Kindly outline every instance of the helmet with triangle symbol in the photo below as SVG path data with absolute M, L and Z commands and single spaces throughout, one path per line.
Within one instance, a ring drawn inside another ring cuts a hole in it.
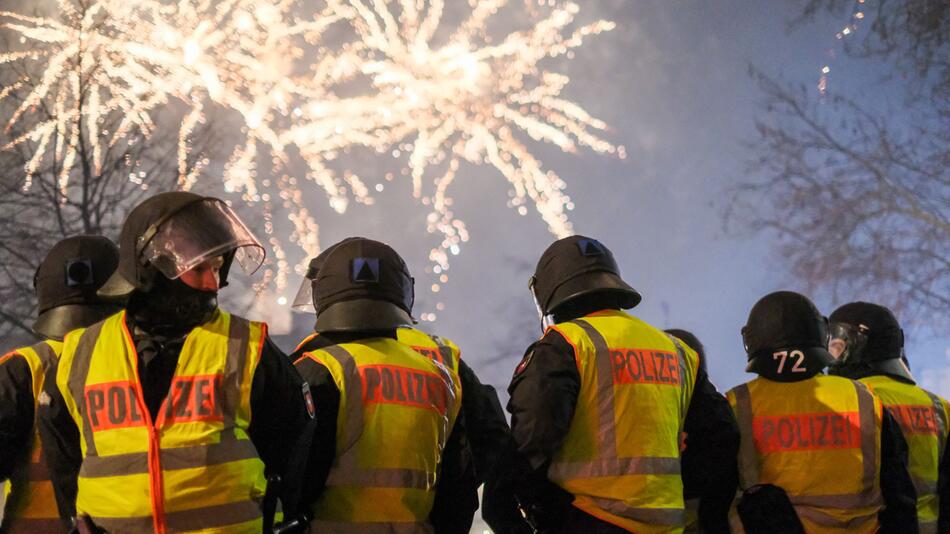
M 317 313 L 315 330 L 319 332 L 342 331 L 375 331 L 392 329 L 413 324 L 411 314 L 414 297 L 414 282 L 404 261 L 395 250 L 383 243 L 365 238 L 350 238 L 330 247 L 319 268 L 312 278 L 312 301 Z
M 641 301 L 641 295 L 620 277 L 618 266 L 610 250 L 596 239 L 578 235 L 574 235 L 556 241 L 546 249 L 539 260 L 534 274 L 528 283 L 543 317 L 555 313 L 558 307 L 582 297 L 595 294 L 609 295 L 614 297 L 619 308 L 627 309 L 635 306 Z

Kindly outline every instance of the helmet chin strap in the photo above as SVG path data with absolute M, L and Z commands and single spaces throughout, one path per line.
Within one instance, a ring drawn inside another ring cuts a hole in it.
M 551 326 L 554 324 L 553 315 L 549 314 L 544 314 L 543 310 L 538 300 L 536 293 L 534 293 L 533 285 L 528 289 L 531 293 L 539 318 L 542 334 Z

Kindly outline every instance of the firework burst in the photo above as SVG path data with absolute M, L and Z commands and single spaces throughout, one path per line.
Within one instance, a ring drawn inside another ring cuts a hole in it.
M 585 37 L 613 29 L 613 23 L 603 20 L 571 30 L 579 5 L 569 3 L 554 8 L 524 31 L 516 31 L 497 39 L 489 30 L 490 21 L 506 8 L 507 0 L 471 1 L 471 12 L 446 39 L 436 39 L 445 7 L 442 1 L 361 2 L 356 0 L 329 2 L 332 13 L 349 22 L 358 37 L 340 58 L 371 81 L 373 103 L 351 102 L 343 106 L 361 110 L 362 137 L 374 146 L 401 147 L 392 153 L 405 156 L 415 196 L 430 208 L 428 231 L 442 235 L 442 242 L 429 253 L 438 273 L 447 270 L 449 254 L 458 254 L 461 243 L 469 239 L 465 224 L 453 214 L 449 188 L 463 162 L 492 165 L 511 185 L 509 205 L 525 216 L 530 201 L 554 235 L 563 236 L 572 232 L 566 212 L 574 205 L 564 192 L 565 184 L 554 172 L 545 169 L 525 143 L 524 137 L 554 144 L 568 153 L 583 145 L 597 152 L 625 155 L 623 147 L 616 147 L 599 136 L 607 126 L 575 103 L 559 96 L 569 78 L 542 67 L 543 61 L 573 54 Z M 322 106 L 312 126 L 309 113 L 288 133 L 297 145 L 306 146 L 306 139 L 320 139 L 319 131 L 326 131 L 328 106 Z
M 330 0 L 316 13 L 297 0 L 282 0 L 272 4 L 250 0 L 199 1 L 59 0 L 57 19 L 0 12 L 0 24 L 20 37 L 24 49 L 0 55 L 0 64 L 27 60 L 40 68 L 40 79 L 10 117 L 7 125 L 25 131 L 7 144 L 7 148 L 29 142 L 36 150 L 25 171 L 31 175 L 53 147 L 63 164 L 59 184 L 64 191 L 76 160 L 81 136 L 91 141 L 94 164 L 100 164 L 102 148 L 121 141 L 133 130 L 147 136 L 155 127 L 155 116 L 173 106 L 184 113 L 179 132 L 179 161 L 186 161 L 190 135 L 212 105 L 228 111 L 241 120 L 240 136 L 222 170 L 224 189 L 263 209 L 265 230 L 277 260 L 264 278 L 281 289 L 287 285 L 288 255 L 278 235 L 275 213 L 284 210 L 293 229 L 290 237 L 309 257 L 319 252 L 318 227 L 313 214 L 305 208 L 303 184 L 312 182 L 324 191 L 333 210 L 344 212 L 351 200 L 371 205 L 371 192 L 359 175 L 331 168 L 347 168 L 342 156 L 358 147 L 399 158 L 420 202 L 429 209 L 428 231 L 442 237 L 429 255 L 441 283 L 446 281 L 448 260 L 468 238 L 467 226 L 453 214 L 450 187 L 463 163 L 493 166 L 511 185 L 509 205 L 525 216 L 531 203 L 553 234 L 562 236 L 572 231 L 566 212 L 573 207 L 562 180 L 531 153 L 529 141 L 550 143 L 569 153 L 583 147 L 624 157 L 624 151 L 601 138 L 606 125 L 560 94 L 570 79 L 546 67 L 546 61 L 572 55 L 586 37 L 614 28 L 605 20 L 577 27 L 574 22 L 580 8 L 574 2 L 533 9 L 525 28 L 498 36 L 488 26 L 506 10 L 517 10 L 505 0 L 472 0 L 456 28 L 446 28 L 443 0 Z M 202 168 L 186 169 L 182 163 L 178 185 L 187 190 L 203 179 Z M 52 109 L 50 121 L 30 121 L 30 111 L 42 104 Z M 120 127 L 106 133 L 98 129 L 110 113 L 121 116 Z M 294 176 L 294 157 L 307 168 L 300 180 Z M 326 39 L 328 28 L 342 29 L 343 38 Z M 363 87 L 356 96 L 343 88 L 355 83 Z

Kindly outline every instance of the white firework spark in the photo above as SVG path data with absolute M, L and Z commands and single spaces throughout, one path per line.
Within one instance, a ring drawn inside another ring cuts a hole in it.
M 32 175 L 53 145 L 65 162 L 59 181 L 64 192 L 76 157 L 80 133 L 91 142 L 96 166 L 104 146 L 122 141 L 129 132 L 151 133 L 156 114 L 174 106 L 185 113 L 179 131 L 179 162 L 186 161 L 190 135 L 211 105 L 229 111 L 241 120 L 240 139 L 223 169 L 223 188 L 264 209 L 265 227 L 277 261 L 264 279 L 284 288 L 289 268 L 286 251 L 277 236 L 273 210 L 284 210 L 293 228 L 290 238 L 310 257 L 319 251 L 317 220 L 304 206 L 302 181 L 293 176 L 291 158 L 300 157 L 308 170 L 303 178 L 323 188 L 334 211 L 345 212 L 350 199 L 371 205 L 371 192 L 360 177 L 350 172 L 333 173 L 329 164 L 354 147 L 368 148 L 403 160 L 416 197 L 430 209 L 427 230 L 442 237 L 429 254 L 440 283 L 447 280 L 448 259 L 469 238 L 466 226 L 452 211 L 451 185 L 463 163 L 492 165 L 511 185 L 509 204 L 524 216 L 531 202 L 552 233 L 560 237 L 572 231 L 566 212 L 573 207 L 562 180 L 531 153 L 529 139 L 553 144 L 568 153 L 583 147 L 624 157 L 624 151 L 601 138 L 606 125 L 560 94 L 570 79 L 543 66 L 546 60 L 572 55 L 586 37 L 613 29 L 613 23 L 602 20 L 575 28 L 579 5 L 570 3 L 531 8 L 533 21 L 522 30 L 494 37 L 488 25 L 508 8 L 506 0 L 469 0 L 470 12 L 455 29 L 443 28 L 443 0 L 329 0 L 323 9 L 303 15 L 308 3 L 284 0 L 271 4 L 250 0 L 59 0 L 59 16 L 55 19 L 0 12 L 2 26 L 20 36 L 25 49 L 0 55 L 0 64 L 24 59 L 42 67 L 42 77 L 8 121 L 8 128 L 17 125 L 26 130 L 6 146 L 32 142 L 35 152 L 25 171 Z M 185 190 L 204 178 L 199 167 L 187 174 L 182 163 L 179 184 Z M 29 122 L 29 111 L 42 102 L 53 110 L 51 120 Z M 120 127 L 108 133 L 97 129 L 111 113 L 123 117 Z M 344 43 L 323 42 L 326 29 L 344 26 Z M 340 88 L 357 81 L 366 87 L 357 97 Z M 258 177 L 258 161 L 267 162 L 268 168 Z
M 349 22 L 358 37 L 339 58 L 372 82 L 371 103 L 354 98 L 334 106 L 344 117 L 327 121 L 330 106 L 322 105 L 312 125 L 307 122 L 314 114 L 307 113 L 286 135 L 299 146 L 306 146 L 306 139 L 321 139 L 320 131 L 353 118 L 353 110 L 362 111 L 360 134 L 368 146 L 403 147 L 393 154 L 405 152 L 416 198 L 432 208 L 428 218 L 428 231 L 442 235 L 442 242 L 429 253 L 438 274 L 447 270 L 449 254 L 458 254 L 461 243 L 469 239 L 465 224 L 453 214 L 449 188 L 462 162 L 494 166 L 512 185 L 510 204 L 525 216 L 530 200 L 552 233 L 560 237 L 572 232 L 565 210 L 572 208 L 571 200 L 564 192 L 565 184 L 553 171 L 545 170 L 520 135 L 552 144 L 569 153 L 583 145 L 597 152 L 625 155 L 623 147 L 617 147 L 599 137 L 606 124 L 588 114 L 580 105 L 559 96 L 569 77 L 543 68 L 542 61 L 572 54 L 585 37 L 613 29 L 614 23 L 602 20 L 570 30 L 580 7 L 572 2 L 556 7 L 526 30 L 513 32 L 500 39 L 493 37 L 487 25 L 506 7 L 507 0 L 470 1 L 471 12 L 446 40 L 436 39 L 445 6 L 441 0 L 422 2 L 416 0 L 384 1 L 337 0 L 329 2 L 333 13 Z

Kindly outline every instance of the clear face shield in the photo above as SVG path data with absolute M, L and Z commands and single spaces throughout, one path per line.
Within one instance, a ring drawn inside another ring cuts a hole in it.
M 829 333 L 828 350 L 831 355 L 836 358 L 838 364 L 843 364 L 856 355 L 859 354 L 867 342 L 867 332 L 870 330 L 864 325 L 859 325 L 856 327 L 847 323 L 832 323 L 829 327 Z
M 306 275 L 303 280 L 299 289 L 292 303 L 292 309 L 297 312 L 314 314 L 317 312 L 313 302 L 313 280 Z
M 538 314 L 542 332 L 546 331 L 548 327 L 552 326 L 554 324 L 553 315 L 549 314 L 545 315 L 535 291 L 536 277 L 531 275 L 528 282 L 528 287 L 530 292 Z
M 234 260 L 248 274 L 252 274 L 264 263 L 265 249 L 233 211 L 223 201 L 207 199 L 187 206 L 144 234 L 139 240 L 138 246 L 140 257 L 151 264 L 170 280 L 178 279 L 184 273 L 207 261 L 234 251 Z

